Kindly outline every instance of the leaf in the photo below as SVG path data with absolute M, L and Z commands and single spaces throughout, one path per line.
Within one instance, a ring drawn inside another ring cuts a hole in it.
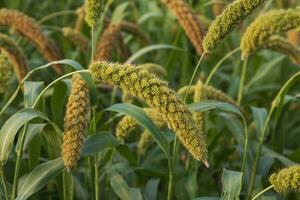
M 188 105 L 189 109 L 190 109 L 195 112 L 203 112 L 215 109 L 220 109 L 220 110 L 234 113 L 242 117 L 243 119 L 243 115 L 240 110 L 236 107 L 230 104 L 218 101 L 212 100 L 208 100 L 204 101 L 190 104 Z
M 200 197 L 192 199 L 193 200 L 220 200 L 220 198 L 218 197 Z
M 161 133 L 144 111 L 144 110 L 136 106 L 129 104 L 124 104 L 117 104 L 113 105 L 108 108 L 104 109 L 107 110 L 113 111 L 128 115 L 137 121 L 137 123 L 149 131 L 154 139 L 158 144 L 168 158 L 170 157 L 170 148 L 166 138 Z
M 266 147 L 263 147 L 263 155 L 269 157 L 278 159 L 280 162 L 286 166 L 294 165 L 298 164 L 296 162 L 292 161 L 289 159 L 281 155 Z
M 25 81 L 24 84 L 24 98 L 25 108 L 32 107 L 32 106 L 39 94 L 42 90 L 44 86 L 44 83 L 42 82 L 37 82 Z
M 224 169 L 223 171 L 222 180 L 222 193 L 221 200 L 237 200 L 239 199 L 240 191 L 241 193 L 242 181 L 243 173 L 241 172 L 228 170 Z
M 130 200 L 143 200 L 143 199 L 140 189 L 136 188 L 130 188 Z
M 116 147 L 116 148 L 120 155 L 122 155 L 129 163 L 130 164 L 136 166 L 138 164 L 136 156 L 132 152 L 126 145 L 121 144 Z
M 266 118 L 267 118 L 267 114 L 268 114 L 266 109 L 264 108 L 251 107 L 252 112 L 256 127 L 257 135 L 259 141 L 264 140 L 263 135 L 263 130 Z
M 117 195 L 121 200 L 130 200 L 130 189 L 129 187 L 121 175 L 115 171 L 113 171 L 110 177 L 110 184 L 112 188 Z
M 183 51 L 182 49 L 172 45 L 161 44 L 157 44 L 155 45 L 150 45 L 141 49 L 137 51 L 129 58 L 128 59 L 126 62 L 127 63 L 132 63 L 138 58 L 149 52 L 156 50 L 163 49 L 170 49 L 178 51 Z
M 12 149 L 14 140 L 16 135 L 21 127 L 26 123 L 35 118 L 41 118 L 48 121 L 50 120 L 42 113 L 32 109 L 26 108 L 16 113 L 7 120 L 3 126 L 0 131 L 0 162 L 3 166 L 5 164 Z
M 111 18 L 111 22 L 116 23 L 121 21 L 125 16 L 125 14 L 124 14 L 129 4 L 128 2 L 124 2 L 122 3 L 115 8 Z
M 156 200 L 157 198 L 157 193 L 160 180 L 158 179 L 150 179 L 147 183 L 144 190 L 144 199 L 147 200 Z
M 99 134 L 96 134 L 91 136 L 86 139 L 83 146 L 81 150 L 81 157 L 84 157 L 102 151 L 107 148 L 117 146 L 119 143 L 114 136 L 108 133 L 103 133 Z
M 63 168 L 64 168 L 62 159 L 58 157 L 58 159 L 53 160 L 43 163 L 36 167 L 33 171 L 26 175 L 22 177 L 21 178 L 19 183 L 18 194 L 16 200 L 25 200 L 45 186 L 48 182 L 62 172 Z

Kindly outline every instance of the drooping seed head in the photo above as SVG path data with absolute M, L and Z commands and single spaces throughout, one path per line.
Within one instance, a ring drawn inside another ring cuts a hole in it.
M 141 155 L 145 154 L 146 151 L 153 141 L 151 134 L 147 131 L 144 131 L 141 135 L 137 146 L 137 150 L 139 155 Z
M 194 103 L 203 101 L 207 99 L 205 88 L 201 80 L 198 80 L 196 85 L 195 85 L 194 99 Z M 199 131 L 203 132 L 200 134 L 205 135 L 206 135 L 206 116 L 205 112 L 194 112 L 194 117 L 199 130 Z
M 7 89 L 9 79 L 10 79 L 13 74 L 12 68 L 11 64 L 5 55 L 1 53 L 1 50 L 0 52 L 0 94 L 4 93 Z
M 294 45 L 296 48 L 300 43 L 300 28 L 298 31 L 294 30 L 288 31 L 287 34 L 288 39 L 292 45 Z
M 51 40 L 45 35 L 44 34 L 36 21 L 23 13 L 19 12 L 19 11 L 3 8 L 1 9 L 0 10 L 0 26 L 8 26 L 10 27 L 21 34 L 30 41 L 34 43 L 34 44 L 47 61 L 51 62 L 52 61 L 61 60 L 62 58 L 59 50 L 55 43 Z M 54 69 L 58 74 L 62 74 L 63 71 L 60 65 L 54 65 Z
M 243 58 L 246 57 L 252 53 L 257 49 L 261 48 L 268 39 L 272 36 L 277 34 L 282 33 L 295 29 L 300 26 L 300 12 L 295 9 L 284 10 L 274 10 L 267 13 L 257 18 L 247 29 L 242 38 L 241 44 L 242 56 Z
M 0 50 L 1 54 L 8 58 L 13 68 L 17 78 L 20 83 L 22 80 L 26 75 L 28 71 L 28 67 L 27 60 L 22 50 L 17 45 L 14 41 L 5 35 L 4 34 L 0 34 Z
M 95 26 L 97 22 L 100 18 L 102 11 L 103 7 L 103 3 L 102 0 L 86 0 L 85 2 L 86 14 L 85 19 L 87 23 L 90 27 L 94 27 Z
M 191 41 L 194 47 L 199 55 L 202 55 L 203 51 L 202 43 L 203 39 L 203 30 L 202 26 L 198 17 L 184 0 L 161 0 L 176 16 L 179 22 L 185 31 L 187 35 Z
M 80 48 L 83 52 L 87 52 L 88 50 L 88 39 L 81 33 L 70 27 L 65 27 L 61 30 L 63 31 L 63 35 L 67 38 L 76 46 Z
M 76 10 L 77 17 L 75 23 L 75 30 L 79 32 L 83 31 L 82 30 L 82 28 L 85 22 L 86 10 L 85 5 L 84 5 L 80 7 Z
M 297 166 L 293 166 L 286 168 L 285 168 L 276 173 L 272 174 L 270 178 L 269 179 L 270 183 L 275 186 L 274 187 L 275 191 L 279 193 L 298 192 L 300 192 L 300 165 L 295 165 Z
M 116 63 L 110 63 L 102 61 L 104 62 L 97 62 L 92 64 L 89 69 L 92 76 L 96 81 L 104 81 L 120 87 L 124 90 L 129 91 L 132 95 L 144 100 L 147 103 L 156 111 L 162 114 L 168 125 L 178 136 L 180 140 L 187 149 L 197 160 L 201 160 L 207 165 L 207 150 L 203 135 L 198 130 L 191 113 L 183 102 L 176 94 L 173 90 L 169 88 L 167 83 L 159 79 L 154 75 L 141 68 L 126 64 L 124 65 Z
M 76 74 L 73 76 L 71 93 L 69 97 L 66 109 L 64 129 L 63 145 L 62 152 L 62 157 L 64 162 L 64 166 L 69 170 L 73 168 L 76 164 L 80 156 L 80 152 L 87 126 L 88 121 L 89 105 L 89 90 L 86 82 L 82 79 L 80 75 Z
M 264 2 L 264 0 L 236 0 L 228 6 L 212 23 L 204 39 L 203 44 L 204 51 L 208 53 L 215 49 L 222 41 L 231 31 L 251 14 L 258 6 Z

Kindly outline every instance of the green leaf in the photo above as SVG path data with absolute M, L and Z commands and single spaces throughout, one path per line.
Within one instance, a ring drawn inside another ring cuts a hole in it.
M 220 198 L 218 197 L 200 197 L 192 199 L 193 200 L 220 200 Z
M 42 90 L 44 86 L 44 83 L 42 82 L 37 82 L 25 81 L 24 84 L 24 98 L 25 108 L 32 107 L 32 106 L 39 94 Z
M 295 165 L 297 165 L 297 163 L 293 161 L 292 161 L 284 156 L 281 156 L 283 155 L 277 153 L 270 149 L 266 147 L 263 147 L 263 155 L 269 157 L 278 159 L 280 162 L 286 166 Z
M 111 18 L 111 22 L 116 23 L 122 21 L 125 16 L 125 12 L 129 4 L 128 2 L 124 2 L 122 3 L 115 8 Z
M 16 135 L 21 127 L 26 123 L 35 118 L 41 118 L 48 121 L 50 120 L 42 113 L 32 109 L 26 108 L 16 113 L 7 120 L 3 126 L 0 131 L 0 162 L 3 166 L 5 164 L 7 160 L 12 149 L 14 140 Z
M 257 134 L 257 136 L 260 141 L 263 140 L 264 140 L 263 135 L 263 129 L 267 115 L 268 114 L 266 109 L 265 108 L 261 108 L 251 107 L 252 113 L 253 113 L 253 117 L 255 122 Z
M 129 58 L 128 59 L 126 62 L 127 63 L 132 63 L 138 58 L 149 52 L 156 50 L 165 49 L 170 49 L 179 51 L 183 51 L 182 49 L 172 45 L 161 44 L 157 44 L 155 45 L 150 45 L 141 49 L 137 51 Z
M 140 189 L 136 188 L 130 188 L 130 200 L 143 200 L 143 199 Z
M 129 104 L 116 104 L 104 109 L 116 112 L 117 112 L 128 115 L 137 121 L 137 123 L 149 131 L 154 139 L 158 144 L 168 158 L 170 157 L 170 148 L 166 138 L 165 137 L 154 124 L 144 111 L 144 110 L 136 106 Z
M 117 195 L 121 200 L 131 200 L 130 195 L 130 189 L 128 185 L 120 174 L 115 171 L 112 171 L 111 173 L 110 180 L 110 184 L 112 188 Z
M 86 139 L 83 146 L 81 150 L 81 157 L 83 157 L 97 153 L 104 150 L 105 149 L 110 147 L 114 147 L 118 145 L 119 143 L 116 138 L 112 135 L 108 133 L 103 133 L 99 134 L 96 134 L 91 136 Z
M 235 200 L 239 199 L 240 191 L 241 193 L 242 181 L 243 173 L 241 172 L 228 170 L 224 169 L 223 171 L 222 180 L 222 193 L 221 200 Z
M 122 155 L 129 163 L 130 164 L 135 166 L 139 163 L 137 163 L 137 159 L 135 155 L 136 154 L 131 153 L 133 152 L 125 145 L 121 144 L 116 147 L 116 148 L 120 155 Z
M 147 183 L 144 190 L 144 196 L 145 200 L 156 200 L 157 198 L 157 193 L 160 180 L 158 179 L 150 179 Z
M 62 172 L 63 168 L 64 168 L 62 159 L 58 157 L 58 159 L 53 160 L 43 163 L 36 167 L 33 171 L 26 175 L 22 177 L 21 178 L 19 183 L 18 194 L 16 200 L 24 200 L 28 199 L 31 195 L 35 193 L 45 186 L 48 182 Z

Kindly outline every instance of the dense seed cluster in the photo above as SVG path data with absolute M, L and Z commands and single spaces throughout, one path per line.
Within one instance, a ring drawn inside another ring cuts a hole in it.
M 203 52 L 202 42 L 203 40 L 203 33 L 202 26 L 198 18 L 187 3 L 183 0 L 160 0 L 165 4 L 166 4 L 169 9 L 173 11 L 179 21 L 179 22 L 185 31 L 191 41 L 197 52 L 200 56 Z
M 144 131 L 141 135 L 139 141 L 137 145 L 137 150 L 139 155 L 141 155 L 145 154 L 146 151 L 153 141 L 151 134 L 147 131 Z
M 292 45 L 289 41 L 284 38 L 280 36 L 273 36 L 263 44 L 263 48 L 267 48 L 275 51 L 286 55 L 292 59 L 296 64 L 300 65 L 300 49 Z
M 80 48 L 83 52 L 87 52 L 88 50 L 88 39 L 80 32 L 70 27 L 64 27 L 62 30 L 65 37 L 69 39 L 75 46 Z
M 116 41 L 122 36 L 120 36 L 121 32 L 121 27 L 117 24 L 110 24 L 105 30 L 103 33 L 103 34 L 96 46 L 95 55 L 95 60 L 98 61 L 109 60 L 111 56 L 113 50 L 115 46 Z
M 82 30 L 82 28 L 85 22 L 85 18 L 86 12 L 85 6 L 83 6 L 79 7 L 76 11 L 77 19 L 76 17 L 75 26 L 75 30 L 79 32 L 83 31 Z
M 205 88 L 202 82 L 202 81 L 199 80 L 195 86 L 194 97 L 194 103 L 200 102 L 206 99 L 206 93 Z M 205 124 L 206 118 L 206 114 L 203 112 L 195 112 L 194 115 L 194 117 L 196 121 L 196 123 L 199 129 L 202 133 L 200 134 L 205 135 L 206 133 L 206 122 Z
M 16 31 L 20 33 L 30 41 L 34 43 L 37 48 L 47 61 L 51 62 L 52 61 L 61 60 L 61 55 L 59 50 L 55 43 L 46 36 L 43 33 L 36 21 L 23 13 L 17 11 L 4 8 L 3 8 L 1 9 L 0 10 L 0 26 L 8 26 L 12 28 Z M 63 70 L 62 69 L 59 65 L 54 65 L 54 69 L 58 74 L 62 74 Z
M 80 156 L 80 152 L 87 126 L 89 109 L 89 91 L 86 82 L 82 79 L 80 75 L 77 74 L 73 76 L 71 93 L 67 104 L 65 117 L 64 132 L 62 153 L 62 157 L 64 162 L 64 166 L 69 170 L 73 168 L 76 164 L 76 163 Z
M 263 0 L 236 0 L 228 6 L 212 23 L 209 29 L 207 34 L 204 39 L 203 44 L 204 51 L 208 53 L 215 49 L 228 34 L 248 16 L 261 4 L 265 1 Z
M 0 33 L 0 49 L 1 55 L 2 55 L 9 59 L 10 62 L 15 72 L 17 78 L 19 82 L 25 77 L 28 71 L 28 66 L 26 58 L 23 52 L 17 45 L 14 41 L 5 35 Z
M 13 74 L 12 68 L 10 63 L 6 56 L 0 52 L 0 94 L 4 93 L 6 91 L 9 79 L 10 79 Z
M 103 3 L 102 0 L 86 0 L 85 3 L 86 12 L 85 19 L 87 23 L 90 27 L 94 27 L 95 26 L 97 22 L 100 18 L 102 11 L 103 7 Z
M 276 10 L 270 11 L 264 15 L 257 18 L 247 29 L 242 39 L 241 43 L 242 57 L 246 57 L 252 53 L 257 49 L 261 48 L 264 44 L 271 36 L 294 29 L 300 26 L 300 12 L 295 9 L 290 9 L 288 10 Z
M 178 136 L 180 140 L 190 153 L 198 160 L 202 160 L 207 166 L 207 153 L 206 144 L 203 137 L 197 128 L 191 113 L 182 100 L 178 97 L 174 91 L 169 88 L 167 83 L 162 81 L 152 74 L 141 68 L 130 65 L 123 65 L 115 63 L 97 62 L 90 65 L 90 72 L 93 78 L 97 81 L 105 81 L 113 85 L 119 86 L 124 90 L 128 90 L 132 95 L 140 98 L 153 107 L 154 110 L 162 114 L 168 125 Z
M 292 45 L 296 46 L 297 47 L 300 43 L 300 28 L 299 31 L 293 30 L 287 32 L 287 35 L 288 39 Z
M 116 130 L 116 135 L 120 140 L 124 140 L 128 138 L 131 132 L 137 128 L 138 127 L 138 123 L 132 117 L 128 116 L 124 116 L 119 122 L 117 125 Z M 144 110 L 157 127 L 162 128 L 165 124 L 165 123 L 161 114 L 152 109 L 146 109 L 148 108 L 144 109 Z
M 279 193 L 298 192 L 300 192 L 300 165 L 296 165 L 298 166 L 293 166 L 286 168 L 283 169 L 276 173 L 272 174 L 269 180 L 272 185 L 274 185 L 274 189 Z

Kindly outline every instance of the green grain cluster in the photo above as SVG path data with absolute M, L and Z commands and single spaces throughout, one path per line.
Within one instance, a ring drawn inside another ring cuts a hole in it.
M 102 12 L 103 6 L 103 0 L 86 0 L 85 4 L 86 12 L 85 19 L 87 23 L 90 27 L 94 27 L 99 20 Z

